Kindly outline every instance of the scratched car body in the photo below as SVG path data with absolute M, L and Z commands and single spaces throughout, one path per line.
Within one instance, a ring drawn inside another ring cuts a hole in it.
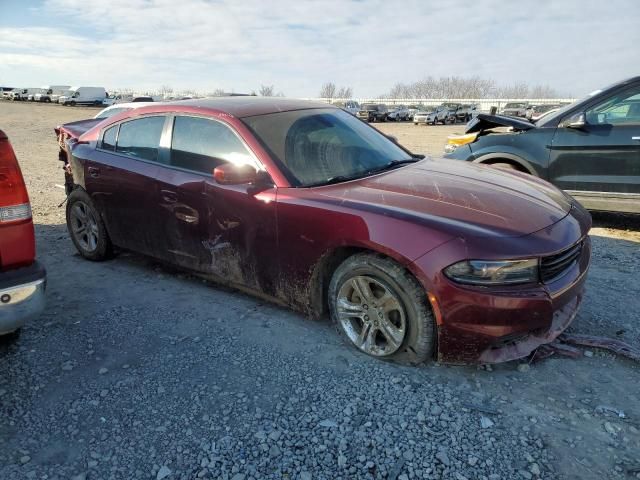
M 267 297 L 317 317 L 328 313 L 345 339 L 367 354 L 415 364 L 433 358 L 454 363 L 505 361 L 525 356 L 539 345 L 553 340 L 573 319 L 579 306 L 590 259 L 590 215 L 568 196 L 546 182 L 526 175 L 463 163 L 434 160 L 412 154 L 370 126 L 338 108 L 317 103 L 282 99 L 230 98 L 174 102 L 130 110 L 88 126 L 87 132 L 59 127 L 67 135 L 62 143 L 67 175 L 67 224 L 77 251 L 90 260 L 108 259 L 115 247 L 132 250 Z

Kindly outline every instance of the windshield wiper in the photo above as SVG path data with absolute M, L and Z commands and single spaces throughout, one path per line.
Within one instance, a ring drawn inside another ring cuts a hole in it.
M 322 181 L 303 185 L 305 187 L 312 187 L 328 185 L 353 180 L 360 178 L 360 175 L 352 176 L 341 175 L 337 176 L 331 177 L 330 178 Z
M 415 163 L 421 159 L 415 158 L 409 158 L 411 159 L 393 160 L 386 164 L 376 168 L 368 170 L 364 173 L 365 176 L 396 168 L 397 167 L 410 163 Z
M 341 175 L 335 176 L 323 181 L 304 185 L 304 187 L 312 187 L 328 185 L 343 182 L 354 180 L 378 173 L 395 168 L 402 165 L 410 163 L 414 163 L 420 160 L 420 158 L 410 158 L 412 159 L 393 160 L 382 166 L 364 171 L 351 176 Z

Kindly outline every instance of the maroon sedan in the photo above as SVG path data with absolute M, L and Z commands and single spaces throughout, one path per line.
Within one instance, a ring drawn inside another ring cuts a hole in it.
M 340 109 L 319 103 L 242 97 L 156 104 L 110 117 L 75 138 L 72 128 L 60 127 L 67 173 L 67 222 L 71 237 L 80 254 L 91 261 L 109 258 L 115 246 L 135 251 L 268 297 L 318 317 L 328 312 L 341 334 L 360 350 L 374 356 L 415 363 L 435 357 L 444 362 L 498 362 L 522 357 L 558 336 L 574 318 L 581 300 L 590 258 L 590 215 L 573 199 L 549 184 L 533 177 L 481 166 L 436 161 L 412 154 L 373 128 Z

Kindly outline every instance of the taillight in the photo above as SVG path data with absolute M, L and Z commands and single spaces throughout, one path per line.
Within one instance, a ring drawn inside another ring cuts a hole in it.
M 0 224 L 26 220 L 31 218 L 31 210 L 28 195 L 22 174 L 15 155 L 10 143 L 4 132 L 0 131 Z

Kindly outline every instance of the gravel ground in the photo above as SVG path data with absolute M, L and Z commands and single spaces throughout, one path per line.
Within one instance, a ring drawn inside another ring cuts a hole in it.
M 39 258 L 48 266 L 48 308 L 40 320 L 27 326 L 18 337 L 0 339 L 0 479 L 168 479 L 219 478 L 233 480 L 275 478 L 300 479 L 579 479 L 640 478 L 631 468 L 640 466 L 640 389 L 638 365 L 602 351 L 586 351 L 582 359 L 551 358 L 535 365 L 512 363 L 486 368 L 428 365 L 412 368 L 370 359 L 341 342 L 327 322 L 315 322 L 287 310 L 167 268 L 139 255 L 122 254 L 109 263 L 87 263 L 76 254 L 64 227 L 63 191 L 54 185 L 63 183 L 52 126 L 92 115 L 96 110 L 0 102 L 0 126 L 11 138 L 25 174 L 33 203 Z M 574 332 L 610 335 L 640 346 L 640 294 L 639 269 L 640 221 L 637 217 L 595 215 L 594 254 L 586 299 L 572 328 Z M 447 135 L 462 128 L 385 124 L 379 126 L 416 152 L 438 154 Z M 610 411 L 608 407 L 624 411 L 624 419 Z

